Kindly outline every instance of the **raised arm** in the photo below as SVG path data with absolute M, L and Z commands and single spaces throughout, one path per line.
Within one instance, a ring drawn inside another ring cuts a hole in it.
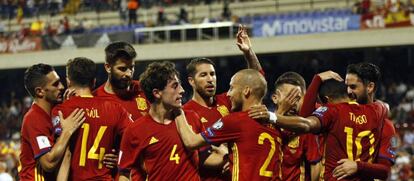
M 241 51 L 243 52 L 245 59 L 247 63 L 248 68 L 257 70 L 262 72 L 262 68 L 258 59 L 255 53 L 252 48 L 251 42 L 249 36 L 248 36 L 246 27 L 243 25 L 239 25 L 239 29 L 237 34 L 236 37 L 237 42 L 236 43 L 240 50 Z
M 54 171 L 59 165 L 65 153 L 65 151 L 71 136 L 79 127 L 85 121 L 84 112 L 82 109 L 75 109 L 65 120 L 61 112 L 59 112 L 60 121 L 61 119 L 62 133 L 61 135 L 58 139 L 56 143 L 49 152 L 44 155 L 42 155 L 39 159 L 40 164 L 45 171 L 50 172 Z

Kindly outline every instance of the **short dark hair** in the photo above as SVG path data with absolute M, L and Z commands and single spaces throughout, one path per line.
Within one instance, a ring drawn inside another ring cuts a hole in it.
M 106 63 L 110 64 L 111 65 L 115 64 L 115 63 L 118 59 L 131 60 L 131 61 L 135 58 L 137 54 L 135 50 L 132 45 L 126 42 L 114 42 L 110 44 L 105 48 L 105 52 L 106 58 L 105 56 Z
M 140 83 L 146 97 L 150 103 L 152 103 L 156 100 L 152 92 L 154 88 L 155 89 L 163 90 L 166 86 L 167 85 L 169 80 L 173 79 L 175 75 L 179 78 L 179 72 L 175 69 L 175 65 L 174 64 L 170 62 L 165 61 L 163 62 L 156 62 L 149 64 L 145 71 L 140 75 Z
M 197 72 L 196 71 L 196 67 L 201 64 L 210 64 L 214 66 L 215 66 L 215 65 L 211 59 L 205 58 L 194 58 L 196 59 L 192 59 L 188 65 L 186 67 L 187 73 L 189 77 L 194 77 Z
M 45 82 L 46 75 L 55 70 L 54 69 L 51 65 L 45 64 L 39 63 L 41 64 L 37 64 L 33 65 L 26 70 L 24 76 L 24 84 L 25 88 L 27 91 L 32 97 L 36 97 L 35 89 L 36 87 L 40 87 L 45 85 L 46 81 Z
M 380 80 L 381 74 L 379 67 L 377 65 L 370 63 L 362 62 L 360 63 L 347 65 L 347 74 L 355 74 L 362 81 L 364 85 L 366 85 L 370 82 L 376 83 L 375 84 L 374 91 L 376 91 L 377 87 L 378 84 Z
M 331 80 L 327 80 L 322 83 L 319 89 L 319 99 L 320 99 L 322 103 L 327 103 L 327 99 L 324 97 L 328 97 L 334 99 L 343 98 L 348 97 L 347 88 L 347 86 L 344 82 L 340 82 L 336 80 L 330 79 Z
M 94 81 L 96 74 L 96 66 L 94 62 L 90 59 L 83 57 L 77 57 L 69 60 L 66 66 L 67 75 L 70 81 L 74 84 L 78 86 L 85 87 L 91 87 L 91 89 L 94 85 Z
M 275 90 L 279 88 L 281 85 L 286 84 L 290 84 L 295 86 L 299 86 L 303 93 L 306 89 L 306 83 L 303 77 L 299 74 L 295 72 L 289 71 L 291 72 L 286 72 L 279 76 L 275 82 L 274 84 L 274 88 Z

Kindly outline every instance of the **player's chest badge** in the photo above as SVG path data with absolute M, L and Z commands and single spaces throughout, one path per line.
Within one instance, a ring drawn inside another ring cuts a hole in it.
M 148 109 L 148 106 L 145 99 L 141 97 L 137 97 L 139 98 L 136 98 L 137 108 L 140 110 L 144 110 Z
M 229 114 L 229 111 L 225 105 L 222 105 L 217 107 L 217 111 L 219 111 L 219 112 L 222 116 L 223 117 Z

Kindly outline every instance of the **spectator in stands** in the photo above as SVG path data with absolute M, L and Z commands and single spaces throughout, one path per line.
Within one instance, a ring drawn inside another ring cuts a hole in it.
M 30 29 L 32 35 L 41 35 L 41 34 L 43 30 L 45 25 L 43 21 L 42 21 L 38 16 L 34 22 L 32 22 Z
M 0 181 L 13 181 L 13 179 L 11 175 L 7 172 L 7 164 L 5 162 L 1 161 L 0 162 Z
M 62 0 L 51 0 L 50 3 L 50 16 L 52 16 L 52 17 L 56 15 L 60 12 L 61 4 L 62 4 Z
M 229 21 L 231 20 L 231 16 L 232 14 L 230 9 L 229 8 L 229 4 L 226 0 L 225 4 L 224 2 L 223 11 L 221 15 L 222 21 Z
M 128 15 L 129 20 L 128 25 L 137 24 L 137 11 L 139 7 L 139 4 L 137 0 L 129 0 L 128 4 L 127 8 L 128 6 L 129 17 Z
M 6 28 L 4 22 L 0 16 L 0 34 L 3 34 L 5 32 Z
M 189 22 L 188 17 L 188 13 L 184 7 L 181 7 L 180 10 L 180 12 L 178 16 L 178 20 L 177 24 L 188 24 Z
M 70 34 L 71 33 L 71 29 L 69 19 L 66 15 L 63 20 L 64 29 L 64 33 L 66 34 Z
M 19 23 L 20 25 L 22 21 L 24 16 L 24 12 L 23 9 L 24 5 L 23 3 L 25 2 L 19 2 L 19 4 L 17 8 L 17 14 L 16 16 L 18 25 Z
M 127 22 L 128 16 L 128 0 L 119 0 L 119 11 L 120 17 L 122 21 Z
M 160 7 L 157 14 L 157 26 L 163 26 L 165 25 L 167 20 L 164 13 L 164 8 L 162 7 Z

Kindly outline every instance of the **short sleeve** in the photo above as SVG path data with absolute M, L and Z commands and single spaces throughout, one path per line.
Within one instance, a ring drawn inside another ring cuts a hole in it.
M 231 114 L 218 120 L 210 127 L 209 127 L 203 132 L 201 134 L 206 141 L 207 142 L 211 144 L 216 143 L 221 143 L 225 142 L 234 141 L 238 139 L 240 137 L 241 133 L 241 128 L 240 119 L 239 119 L 235 116 Z
M 325 132 L 328 130 L 330 130 L 333 125 L 334 119 L 337 111 L 336 107 L 330 106 L 321 106 L 312 113 L 312 115 L 318 118 L 321 124 L 321 131 L 319 132 Z
M 51 130 L 52 129 L 51 120 L 46 120 L 42 121 L 38 120 L 32 120 L 28 122 L 29 124 L 25 126 L 26 132 L 33 150 L 34 159 L 37 159 L 48 152 L 49 152 L 52 147 L 54 143 L 54 139 L 53 134 Z M 45 122 L 50 123 L 48 124 L 41 124 Z M 43 118 L 38 117 L 37 119 L 43 119 Z M 31 119 L 35 119 L 37 118 L 32 117 L 34 118 L 29 118 Z
M 140 145 L 142 141 L 140 140 L 138 135 L 135 135 L 136 131 L 135 131 L 133 126 L 129 126 L 125 131 L 121 142 L 119 157 L 118 164 L 119 170 L 120 172 L 131 171 L 132 168 L 136 167 L 136 162 L 140 159 L 138 159 L 142 149 Z
M 395 161 L 396 151 L 398 144 L 398 138 L 394 127 L 392 121 L 387 119 L 384 124 L 383 130 L 381 135 L 379 155 L 379 158 L 383 158 L 389 160 L 393 165 Z

